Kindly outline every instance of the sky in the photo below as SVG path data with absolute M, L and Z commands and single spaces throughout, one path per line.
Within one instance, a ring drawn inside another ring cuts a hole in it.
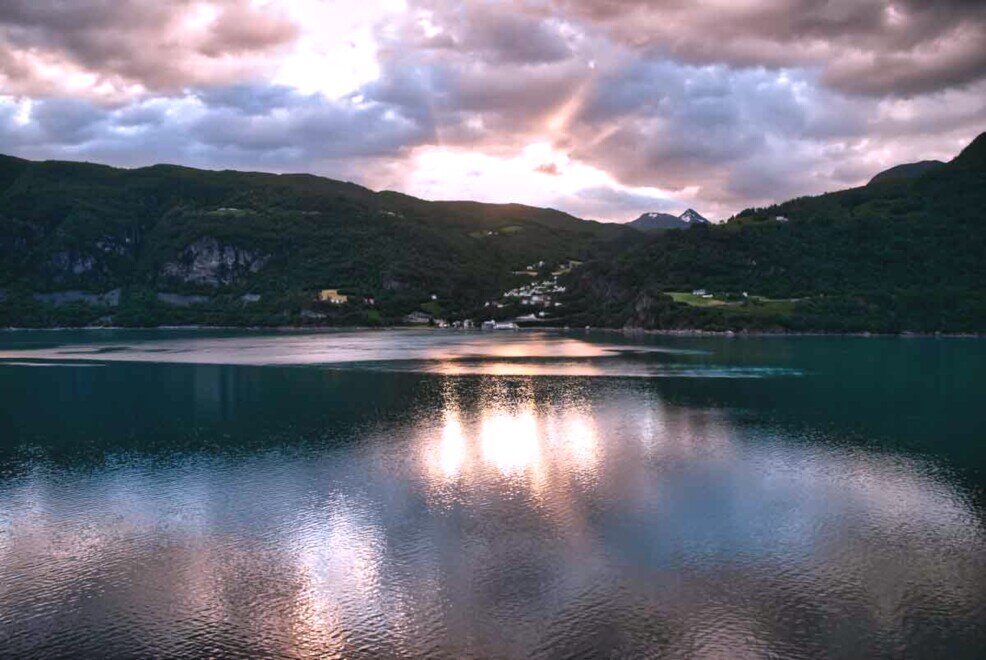
M 890 165 L 925 159 L 949 159 L 986 127 L 986 1 L 963 0 L 1 0 L 0 5 L 0 152 L 35 159 L 85 160 L 129 167 L 165 162 L 205 168 L 314 173 L 432 199 L 469 199 L 551 206 L 585 218 L 625 222 L 647 211 L 681 212 L 688 206 L 715 220 L 752 206 L 859 185 Z

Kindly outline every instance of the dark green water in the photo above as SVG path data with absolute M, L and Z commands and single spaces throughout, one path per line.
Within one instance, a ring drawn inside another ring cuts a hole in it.
M 869 338 L 627 338 L 620 335 L 422 332 L 262 333 L 108 331 L 0 333 L 0 656 L 20 657 L 601 657 L 981 657 L 986 631 L 986 345 L 982 340 Z

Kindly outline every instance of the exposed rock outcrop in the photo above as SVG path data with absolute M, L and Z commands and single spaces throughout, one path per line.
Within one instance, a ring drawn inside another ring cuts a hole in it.
M 204 237 L 186 247 L 175 261 L 166 262 L 160 271 L 163 276 L 189 284 L 202 284 L 216 287 L 231 284 L 248 274 L 258 272 L 266 263 L 270 256 L 233 246 L 220 243 L 216 238 Z
M 95 247 L 103 253 L 121 256 L 126 256 L 134 253 L 134 241 L 128 237 L 105 236 L 95 242 Z
M 199 295 L 185 295 L 172 293 L 160 292 L 156 294 L 157 301 L 176 307 L 185 307 L 197 304 L 202 304 L 210 302 L 210 297 Z
M 667 306 L 667 298 L 647 291 L 640 291 L 633 302 L 632 310 L 624 325 L 624 329 L 642 329 L 658 327 L 661 313 Z
M 392 291 L 399 291 L 408 288 L 408 284 L 402 280 L 390 274 L 384 274 L 382 281 L 382 285 L 385 290 Z
M 91 255 L 70 250 L 66 250 L 55 253 L 50 260 L 50 266 L 57 274 L 63 274 L 82 275 L 92 271 L 96 265 L 96 259 Z

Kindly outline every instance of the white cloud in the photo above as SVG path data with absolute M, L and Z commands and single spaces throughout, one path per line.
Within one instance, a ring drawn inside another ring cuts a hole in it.
M 627 202 L 646 204 L 648 208 L 663 208 L 676 201 L 668 192 L 652 187 L 632 187 L 621 184 L 604 170 L 572 159 L 569 155 L 553 148 L 550 143 L 541 142 L 527 145 L 518 151 L 492 154 L 470 149 L 426 146 L 415 149 L 402 187 L 407 193 L 430 199 L 461 200 L 465 199 L 502 203 L 515 202 L 541 206 L 556 206 L 561 202 L 565 204 L 565 210 L 598 219 L 623 221 L 628 219 Z

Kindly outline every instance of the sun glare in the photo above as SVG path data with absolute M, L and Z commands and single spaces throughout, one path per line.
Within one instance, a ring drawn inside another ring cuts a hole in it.
M 458 476 L 466 459 L 466 440 L 461 423 L 456 415 L 446 415 L 437 451 L 437 464 L 444 478 L 450 480 Z
M 338 0 L 328 3 L 317 0 L 289 0 L 279 5 L 303 30 L 290 51 L 283 58 L 272 82 L 292 87 L 305 94 L 320 93 L 330 98 L 338 98 L 354 92 L 363 85 L 380 77 L 380 67 L 378 59 L 379 44 L 375 30 L 387 19 L 406 11 L 406 3 L 387 0 Z
M 482 150 L 444 146 L 425 146 L 416 150 L 402 186 L 410 194 L 429 199 L 472 199 L 491 202 L 510 202 L 515 201 L 552 207 L 560 206 L 566 200 L 588 190 L 604 190 L 647 198 L 656 206 L 673 198 L 670 192 L 657 188 L 625 186 L 604 170 L 574 159 L 566 152 L 553 147 L 549 142 L 531 142 L 516 151 L 497 148 Z
M 541 456 L 540 441 L 537 422 L 532 410 L 515 412 L 497 411 L 484 418 L 481 423 L 480 436 L 481 451 L 485 462 L 497 468 L 504 476 L 511 476 L 536 466 L 540 462 Z

